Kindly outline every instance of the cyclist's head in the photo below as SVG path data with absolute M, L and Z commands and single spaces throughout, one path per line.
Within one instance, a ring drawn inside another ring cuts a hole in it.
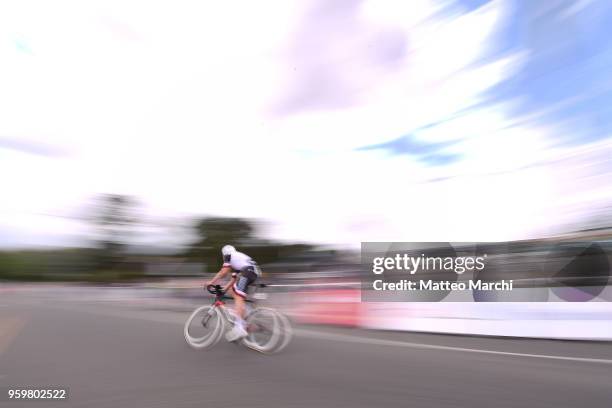
M 225 245 L 222 249 L 222 253 L 224 256 L 229 255 L 230 255 L 235 252 L 236 252 L 236 250 L 233 246 L 229 245 Z

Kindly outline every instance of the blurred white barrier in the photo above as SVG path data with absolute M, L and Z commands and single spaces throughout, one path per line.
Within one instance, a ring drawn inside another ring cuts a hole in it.
M 595 303 L 376 303 L 362 304 L 359 327 L 376 329 L 478 335 L 587 340 L 612 340 L 612 304 L 601 302 Z
M 612 340 L 612 302 L 514 302 L 469 303 L 465 302 L 398 302 L 370 303 L 360 302 L 360 291 L 351 289 L 303 292 L 295 295 L 297 301 L 291 311 L 296 319 L 308 323 L 341 325 L 374 329 L 476 335 L 584 340 Z

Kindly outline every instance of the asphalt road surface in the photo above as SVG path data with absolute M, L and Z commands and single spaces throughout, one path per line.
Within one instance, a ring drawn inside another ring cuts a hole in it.
M 182 336 L 182 324 L 189 314 L 110 302 L 52 299 L 20 294 L 0 294 L 0 387 L 39 387 L 58 386 L 69 387 L 69 398 L 64 401 L 9 402 L 2 395 L 0 406 L 65 407 L 251 407 L 497 407 L 612 407 L 612 344 L 604 343 L 527 340 L 382 332 L 310 326 L 296 327 L 296 337 L 287 349 L 278 355 L 266 356 L 223 341 L 207 352 L 189 349 Z

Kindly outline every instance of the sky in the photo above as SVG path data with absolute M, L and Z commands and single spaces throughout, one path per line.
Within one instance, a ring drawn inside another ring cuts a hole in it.
M 258 218 L 267 221 L 267 235 L 280 239 L 357 246 L 362 241 L 493 241 L 545 236 L 588 224 L 610 208 L 612 78 L 611 5 L 605 1 L 420 1 L 400 2 L 367 0 L 261 1 L 19 1 L 0 3 L 0 170 L 3 194 L 0 203 L 0 246 L 76 245 L 91 232 L 79 216 L 95 196 L 106 193 L 130 194 L 139 200 L 143 217 L 163 225 L 144 227 L 138 239 L 142 244 L 173 245 L 185 238 L 170 224 L 206 214 Z

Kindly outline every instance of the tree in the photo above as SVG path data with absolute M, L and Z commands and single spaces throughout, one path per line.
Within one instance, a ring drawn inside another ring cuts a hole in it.
M 260 236 L 258 225 L 255 221 L 241 218 L 217 217 L 208 217 L 197 221 L 194 225 L 194 231 L 197 238 L 188 250 L 186 255 L 205 263 L 209 272 L 213 271 L 221 265 L 222 260 L 220 251 L 223 245 L 230 244 L 253 257 L 258 263 L 263 264 L 275 262 L 281 259 L 288 260 L 297 254 L 305 253 L 312 250 L 312 246 L 305 244 L 287 244 L 266 239 Z
M 220 264 L 221 259 L 220 250 L 223 245 L 227 244 L 231 244 L 239 247 L 253 241 L 255 237 L 256 228 L 250 220 L 240 218 L 218 217 L 207 217 L 197 221 L 194 226 L 194 231 L 197 237 L 195 241 L 188 250 L 187 255 L 190 257 L 195 257 L 202 261 L 208 266 L 216 265 Z

